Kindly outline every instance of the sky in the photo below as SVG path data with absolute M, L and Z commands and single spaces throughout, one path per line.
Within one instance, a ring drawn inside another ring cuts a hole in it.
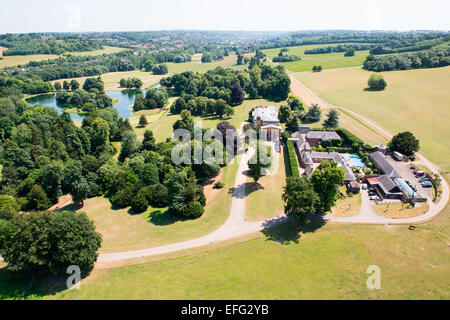
M 335 29 L 370 30 L 450 30 L 450 0 L 370 0 L 220 0 L 125 0 L 20 0 L 8 1 L 2 0 L 0 6 L 0 33 L 57 32 L 112 31 L 177 30 L 181 29 L 200 30 L 287 31 Z

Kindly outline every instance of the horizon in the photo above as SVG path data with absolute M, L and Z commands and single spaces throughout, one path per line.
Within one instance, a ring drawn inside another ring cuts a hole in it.
M 79 0 L 68 4 L 52 0 L 33 1 L 29 0 L 3 4 L 3 9 L 0 13 L 0 34 L 43 33 L 64 33 L 109 32 L 176 31 L 186 30 L 195 31 L 277 32 L 309 31 L 314 30 L 395 31 L 446 31 L 450 30 L 447 14 L 450 8 L 450 2 L 443 0 L 430 0 L 425 8 L 419 0 L 410 1 L 402 0 L 393 2 L 389 0 L 381 0 L 377 3 L 366 3 L 356 0 L 347 0 L 339 2 L 323 0 L 318 0 L 313 3 L 304 3 L 292 0 L 279 0 L 275 7 L 270 0 L 250 1 L 229 0 L 226 5 L 217 1 L 193 0 L 188 3 L 180 0 L 169 0 L 163 3 L 152 3 L 142 0 L 131 0 L 125 5 L 117 0 L 99 0 L 95 1 Z

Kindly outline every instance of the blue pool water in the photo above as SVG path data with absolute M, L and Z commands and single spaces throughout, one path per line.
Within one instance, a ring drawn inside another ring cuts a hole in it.
M 363 161 L 357 156 L 351 156 L 349 157 L 355 167 L 365 167 L 365 165 Z

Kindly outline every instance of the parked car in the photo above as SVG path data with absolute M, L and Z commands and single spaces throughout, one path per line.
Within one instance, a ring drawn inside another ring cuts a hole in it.
M 373 196 L 377 194 L 376 193 L 375 191 L 370 191 L 368 192 L 369 196 Z
M 421 177 L 425 175 L 425 172 L 420 170 L 419 171 L 415 171 L 416 177 L 419 176 Z
M 427 182 L 423 182 L 422 185 L 424 188 L 431 188 L 432 186 L 432 184 L 430 182 L 426 181 Z
M 371 200 L 377 201 L 381 199 L 377 196 L 371 196 L 370 199 Z
M 362 188 L 363 190 L 367 190 L 367 184 L 362 184 Z
M 415 192 L 417 192 L 417 188 L 414 186 L 412 186 L 411 189 Z
M 427 177 L 423 177 L 419 179 L 419 183 L 421 183 L 429 180 L 428 179 Z

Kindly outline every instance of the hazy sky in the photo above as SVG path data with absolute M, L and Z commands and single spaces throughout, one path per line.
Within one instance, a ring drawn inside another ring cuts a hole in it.
M 450 30 L 450 0 L 318 0 L 167 0 L 22 0 L 1 0 L 0 33 L 39 32 L 157 30 L 180 29 L 224 30 L 301 30 L 324 29 L 377 29 L 394 30 L 431 29 Z

